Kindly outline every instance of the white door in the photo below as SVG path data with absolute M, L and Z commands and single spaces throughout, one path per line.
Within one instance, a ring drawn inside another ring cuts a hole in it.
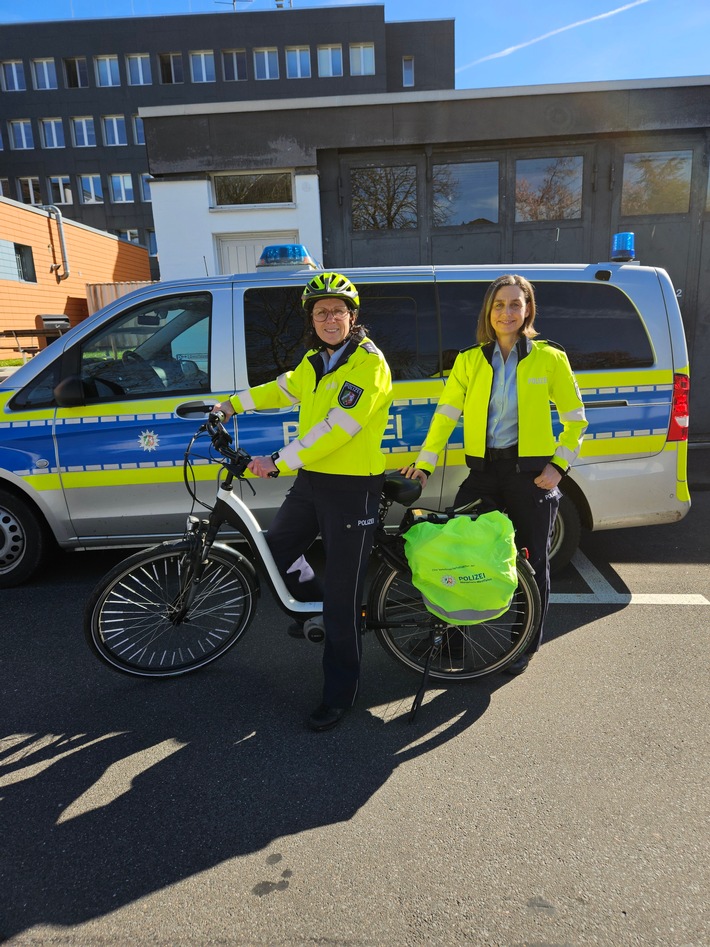
M 298 231 L 281 231 L 217 236 L 221 274 L 233 274 L 254 272 L 258 261 L 265 246 L 276 244 L 299 243 Z

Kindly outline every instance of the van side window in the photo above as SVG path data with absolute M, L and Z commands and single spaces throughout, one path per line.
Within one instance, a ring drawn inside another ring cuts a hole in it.
M 616 287 L 605 283 L 589 284 L 537 281 L 535 285 L 537 312 L 535 326 L 542 338 L 557 342 L 563 346 L 574 371 L 648 367 L 654 365 L 654 355 L 650 340 L 640 315 L 628 297 Z
M 357 282 L 361 303 L 359 321 L 368 329 L 368 334 L 388 359 L 394 381 L 437 376 L 439 369 L 437 324 L 433 283 L 395 283 L 365 284 Z M 272 380 L 279 374 L 295 367 L 306 352 L 305 335 L 306 325 L 300 303 L 301 288 L 266 287 L 247 290 L 244 297 L 244 316 L 247 368 L 249 384 L 253 386 Z
M 160 397 L 170 393 L 200 393 L 209 391 L 209 345 L 212 299 L 208 293 L 158 298 L 124 313 L 84 342 L 80 350 L 80 374 L 88 401 L 92 402 L 141 397 Z
M 654 364 L 653 350 L 641 316 L 627 296 L 619 289 L 607 283 L 586 283 L 538 280 L 534 284 L 537 308 L 535 326 L 541 338 L 556 342 L 564 348 L 574 371 L 648 367 Z M 448 350 L 460 350 L 475 343 L 477 322 L 487 282 L 443 282 L 437 284 L 442 318 L 442 345 L 446 364 Z
M 244 295 L 244 322 L 247 374 L 250 387 L 271 381 L 283 372 L 294 369 L 306 352 L 305 333 L 306 325 L 300 302 L 302 287 L 269 287 L 248 289 Z
M 357 282 L 361 303 L 359 320 L 368 330 L 368 334 L 386 357 L 395 381 L 436 377 L 440 373 L 437 317 L 433 282 L 364 284 Z

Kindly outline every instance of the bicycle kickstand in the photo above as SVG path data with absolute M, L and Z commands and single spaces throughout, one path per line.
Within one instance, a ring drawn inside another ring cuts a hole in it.
M 443 631 L 432 628 L 430 632 L 430 642 L 431 646 L 426 661 L 421 684 L 415 696 L 408 718 L 410 724 L 414 722 L 418 710 L 423 700 L 428 684 L 430 668 L 433 659 L 438 653 L 441 648 L 443 640 Z

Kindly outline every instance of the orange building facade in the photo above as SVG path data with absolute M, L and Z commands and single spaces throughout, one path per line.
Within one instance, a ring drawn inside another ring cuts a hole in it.
M 72 326 L 88 316 L 87 284 L 147 282 L 151 280 L 148 250 L 109 234 L 63 218 L 58 208 L 41 209 L 0 197 L 0 331 L 33 329 L 42 326 L 41 315 L 66 316 Z M 0 343 L 4 357 L 11 357 L 12 340 L 5 337 Z M 45 339 L 30 338 L 25 341 L 43 347 Z

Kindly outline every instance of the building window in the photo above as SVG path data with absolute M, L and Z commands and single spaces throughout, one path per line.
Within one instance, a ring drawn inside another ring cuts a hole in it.
M 129 243 L 138 244 L 139 242 L 139 231 L 136 229 L 125 229 L 123 230 L 118 230 L 117 233 L 119 239 Z
M 22 61 L 3 61 L 1 65 L 0 77 L 2 82 L 2 88 L 4 92 L 21 91 L 26 91 L 26 86 L 24 72 Z
M 624 158 L 621 210 L 622 216 L 687 213 L 689 209 L 692 166 L 692 151 L 669 151 L 626 154 Z
M 258 80 L 279 79 L 278 57 L 277 49 L 273 48 L 264 48 L 260 49 L 255 49 L 253 53 L 255 78 Z
M 440 227 L 496 224 L 499 220 L 499 162 L 481 162 L 434 164 L 432 171 L 433 213 L 433 226 Z
M 34 148 L 34 141 L 30 119 L 27 120 L 17 120 L 9 122 L 10 139 L 10 143 L 13 150 L 30 150 Z
M 6 279 L 18 281 L 37 282 L 34 264 L 32 247 L 3 240 L 0 240 L 0 279 Z
M 137 116 L 133 116 L 133 127 L 134 143 L 137 145 L 145 145 L 144 123 L 142 117 L 135 115 Z
M 134 201 L 134 195 L 132 177 L 130 174 L 110 174 L 109 180 L 111 199 L 113 203 L 129 203 Z
M 73 197 L 70 178 L 69 176 L 53 176 L 49 178 L 50 203 L 57 204 L 73 204 Z
M 414 60 L 414 56 L 404 56 L 402 60 L 402 75 L 403 87 L 407 88 L 414 87 L 415 83 Z
M 96 146 L 96 139 L 94 121 L 93 117 L 72 117 L 71 122 L 72 134 L 74 146 L 78 148 Z
M 351 173 L 352 209 L 352 227 L 354 231 L 369 230 L 389 230 L 412 229 L 417 228 L 417 175 L 415 166 L 355 168 Z
M 65 148 L 65 141 L 63 127 L 63 123 L 61 118 L 52 118 L 48 119 L 40 119 L 40 126 L 42 147 L 48 149 Z
M 286 61 L 287 78 L 291 79 L 302 78 L 311 78 L 311 72 L 310 47 L 290 47 L 285 49 Z
M 102 123 L 104 143 L 107 146 L 123 146 L 127 145 L 127 139 L 125 118 L 122 114 L 112 116 L 102 116 Z
M 19 199 L 22 203 L 29 204 L 42 204 L 39 177 L 22 177 L 18 179 L 18 189 Z
M 10 198 L 10 185 L 9 178 L 0 177 L 0 196 Z
M 162 84 L 180 84 L 184 82 L 183 72 L 182 57 L 180 53 L 173 53 L 171 54 L 161 54 L 158 56 L 160 69 L 160 80 Z
M 151 230 L 146 231 L 147 244 L 150 256 L 157 256 L 157 243 L 155 231 Z
M 375 53 L 374 44 L 351 44 L 349 49 L 350 57 L 350 72 L 351 76 L 369 76 L 375 74 Z
M 516 160 L 515 222 L 578 219 L 582 217 L 583 156 L 559 156 Z
M 64 67 L 66 86 L 68 88 L 86 88 L 89 86 L 87 61 L 84 57 L 76 57 L 64 59 Z
M 37 90 L 48 90 L 57 89 L 57 78 L 55 62 L 53 58 L 51 59 L 41 59 L 32 61 L 32 67 L 34 87 Z
M 83 174 L 78 176 L 78 180 L 81 197 L 82 204 L 96 204 L 104 202 L 103 189 L 100 174 Z
M 211 83 L 216 81 L 214 54 L 212 51 L 199 51 L 190 53 L 190 61 L 192 80 L 195 83 Z
M 96 80 L 99 87 L 116 87 L 120 85 L 120 81 L 118 59 L 117 55 L 103 56 L 95 57 Z
M 222 51 L 222 60 L 224 77 L 225 81 L 243 81 L 247 79 L 247 58 L 245 49 L 235 49 Z
M 150 58 L 148 54 L 134 54 L 126 56 L 126 66 L 128 81 L 129 85 L 137 86 L 152 85 L 152 76 Z
M 152 202 L 151 191 L 151 187 L 152 175 L 145 173 L 141 175 L 141 198 L 143 202 Z
M 341 77 L 343 73 L 342 47 L 339 45 L 335 46 L 322 46 L 318 47 L 318 71 L 319 77 Z
M 293 199 L 291 174 L 287 172 L 265 172 L 263 173 L 220 175 L 214 176 L 215 204 L 219 206 L 292 203 Z

